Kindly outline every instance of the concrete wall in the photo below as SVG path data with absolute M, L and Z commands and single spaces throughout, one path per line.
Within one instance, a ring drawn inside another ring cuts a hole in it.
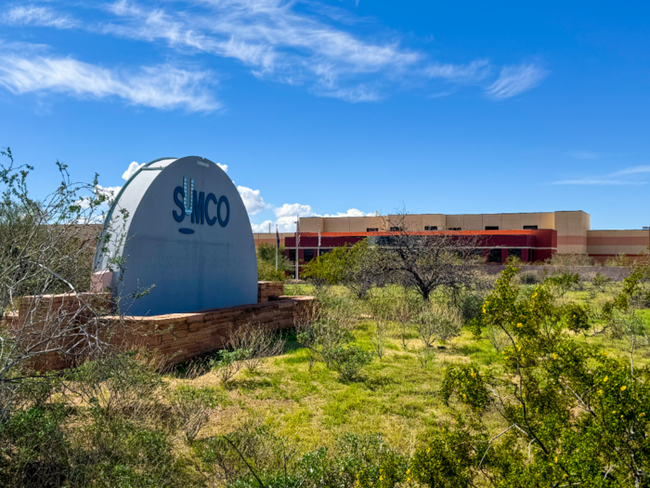
M 631 269 L 627 267 L 599 266 L 581 266 L 577 267 L 572 267 L 571 270 L 579 274 L 582 280 L 590 280 L 598 273 L 607 276 L 615 281 L 621 281 L 631 274 Z M 564 268 L 559 266 L 541 265 L 526 265 L 518 267 L 521 268 L 520 273 L 537 273 L 541 277 L 545 275 L 549 276 L 555 273 L 561 272 Z M 506 265 L 488 265 L 483 267 L 483 270 L 489 274 L 495 275 L 506 269 Z

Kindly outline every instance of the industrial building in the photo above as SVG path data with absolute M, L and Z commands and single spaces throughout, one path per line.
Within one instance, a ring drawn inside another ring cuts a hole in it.
M 587 255 L 600 262 L 623 254 L 635 260 L 648 252 L 650 244 L 650 231 L 646 229 L 640 230 L 591 230 L 590 215 L 583 211 L 558 211 L 556 212 L 449 215 L 439 214 L 424 214 L 353 217 L 301 217 L 300 222 L 301 234 L 299 256 L 300 262 L 308 262 L 314 257 L 335 247 L 352 244 L 367 237 L 385 235 L 398 231 L 395 222 L 401 222 L 408 232 L 452 232 L 462 235 L 476 235 L 480 237 L 480 248 L 488 262 L 500 263 L 505 261 L 509 255 L 515 255 L 525 262 L 541 261 L 550 258 L 554 253 Z M 287 256 L 291 261 L 295 261 L 296 243 L 295 234 L 281 234 Z M 275 243 L 275 234 L 255 234 L 256 244 L 263 242 Z M 320 235 L 320 248 L 318 244 L 319 231 Z

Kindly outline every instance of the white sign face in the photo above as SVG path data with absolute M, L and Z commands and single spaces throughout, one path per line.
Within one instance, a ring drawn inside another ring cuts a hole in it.
M 224 171 L 211 161 L 198 157 L 157 160 L 142 167 L 125 185 L 112 206 L 105 225 L 108 242 L 100 242 L 95 259 L 95 271 L 110 269 L 115 270 L 110 285 L 115 296 L 119 296 L 120 312 L 130 315 L 155 315 L 195 311 L 257 303 L 257 264 L 253 235 L 247 212 L 237 189 Z M 149 293 L 137 298 L 132 297 L 149 288 Z M 115 265 L 122 260 L 123 266 Z

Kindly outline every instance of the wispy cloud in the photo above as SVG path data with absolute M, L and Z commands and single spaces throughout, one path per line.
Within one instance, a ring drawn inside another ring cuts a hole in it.
M 489 75 L 492 68 L 488 60 L 477 60 L 465 65 L 433 63 L 424 68 L 425 75 L 430 78 L 442 78 L 451 81 L 463 83 L 472 82 L 476 82 L 484 80 Z
M 183 108 L 189 111 L 211 111 L 220 108 L 220 104 L 215 100 L 206 88 L 210 78 L 209 73 L 201 71 L 190 71 L 166 65 L 140 68 L 137 72 L 119 72 L 69 58 L 60 58 L 37 56 L 28 58 L 15 55 L 0 56 L 0 84 L 15 94 L 59 92 L 81 98 L 92 98 L 96 99 L 117 98 L 124 100 L 131 104 L 140 105 L 161 109 Z
M 2 23 L 14 25 L 31 25 L 53 27 L 60 29 L 68 29 L 77 26 L 78 22 L 70 16 L 56 12 L 48 7 L 28 5 L 18 6 L 9 9 L 5 14 L 0 17 Z
M 539 84 L 549 73 L 534 64 L 523 64 L 516 66 L 507 66 L 501 69 L 499 78 L 491 85 L 486 90 L 489 95 L 497 99 L 503 99 L 510 98 L 533 88 Z
M 646 174 L 650 173 L 650 165 L 642 165 L 628 168 L 616 172 L 611 175 L 613 176 L 622 176 L 633 175 Z
M 303 87 L 318 96 L 337 98 L 352 103 L 377 101 L 387 97 L 393 91 L 442 82 L 452 87 L 434 87 L 433 93 L 447 92 L 468 85 L 481 86 L 495 100 L 510 98 L 538 85 L 548 73 L 533 63 L 499 67 L 480 57 L 461 64 L 432 60 L 427 53 L 407 47 L 394 33 L 375 25 L 372 37 L 350 32 L 350 26 L 363 21 L 367 32 L 373 21 L 358 18 L 352 13 L 316 2 L 305 4 L 291 0 L 182 0 L 162 3 L 149 0 L 118 0 L 108 4 L 87 4 L 85 9 L 95 9 L 95 15 L 78 20 L 43 6 L 28 5 L 12 8 L 3 18 L 5 23 L 16 25 L 40 25 L 63 29 L 74 27 L 99 34 L 161 45 L 174 51 L 173 56 L 192 56 L 198 53 L 235 60 L 257 78 Z M 183 85 L 191 99 L 208 92 L 196 88 L 206 81 L 196 77 L 197 73 L 183 72 L 195 77 Z M 197 110 L 190 102 L 183 102 L 191 110 Z M 73 94 L 77 90 L 58 90 Z M 124 79 L 119 78 L 123 85 L 130 85 Z M 133 91 L 122 88 L 118 92 Z M 211 58 L 201 57 L 201 62 Z
M 576 159 L 585 160 L 594 160 L 599 158 L 601 156 L 597 153 L 585 151 L 575 151 L 569 153 L 570 156 Z
M 563 180 L 553 182 L 554 185 L 573 185 L 596 186 L 611 186 L 634 185 L 646 185 L 648 181 L 639 176 L 650 174 L 650 165 L 642 165 L 623 169 L 606 175 L 594 177 L 587 177 Z

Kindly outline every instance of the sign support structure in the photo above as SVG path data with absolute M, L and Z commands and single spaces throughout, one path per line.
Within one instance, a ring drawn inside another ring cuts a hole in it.
M 300 235 L 300 225 L 299 216 L 297 216 L 297 220 L 296 222 L 297 226 L 296 231 L 296 242 L 295 265 L 295 277 L 296 281 L 299 280 L 299 257 Z

